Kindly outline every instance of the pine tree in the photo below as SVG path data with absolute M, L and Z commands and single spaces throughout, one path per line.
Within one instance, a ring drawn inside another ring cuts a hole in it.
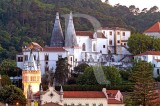
M 64 85 L 67 81 L 69 74 L 69 66 L 67 58 L 59 58 L 57 62 L 56 63 L 55 75 L 56 83 Z
M 153 77 L 152 72 L 153 68 L 151 64 L 144 61 L 139 61 L 141 62 L 137 62 L 134 64 L 133 71 L 131 77 L 131 79 L 134 83 L 134 88 L 132 93 L 131 94 L 132 99 L 135 103 L 135 105 L 141 105 L 146 106 L 153 103 L 153 99 L 154 100 L 157 98 L 156 89 L 155 83 Z

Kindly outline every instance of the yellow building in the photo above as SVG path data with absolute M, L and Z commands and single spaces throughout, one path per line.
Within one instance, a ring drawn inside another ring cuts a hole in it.
M 31 50 L 29 59 L 28 60 L 26 63 L 24 63 L 25 66 L 23 71 L 22 72 L 22 79 L 24 94 L 25 95 L 27 99 L 33 99 L 32 95 L 37 92 L 39 91 L 39 87 L 41 82 L 41 76 L 40 65 L 38 61 L 36 63 L 35 60 L 33 53 L 32 55 L 32 50 Z

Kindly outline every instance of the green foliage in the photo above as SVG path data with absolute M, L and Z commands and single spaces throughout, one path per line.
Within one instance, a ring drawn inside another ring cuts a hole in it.
M 78 75 L 83 73 L 88 66 L 89 68 L 89 65 L 85 63 L 81 63 L 83 64 L 79 64 L 78 66 L 74 67 L 74 73 L 77 74 L 77 77 Z
M 22 75 L 22 70 L 20 68 L 16 67 L 16 63 L 15 60 L 5 59 L 7 60 L 3 60 L 0 65 L 0 74 L 4 74 L 9 76 L 12 77 Z
M 124 101 L 125 101 L 125 106 L 134 106 L 133 102 L 130 96 L 127 96 Z
M 1 94 L 0 98 L 0 102 L 11 104 L 15 104 L 14 105 L 18 102 L 19 104 L 23 106 L 24 104 L 25 106 L 26 100 L 26 99 L 24 95 L 23 96 L 23 91 L 17 87 L 13 85 L 8 85 L 10 86 L 5 86 L 1 89 L 0 90 L 0 96 Z
M 135 62 L 133 69 L 133 72 L 131 76 L 131 79 L 134 83 L 135 84 L 133 90 L 134 88 L 132 95 L 131 93 L 132 100 L 137 104 L 135 105 L 140 105 L 140 104 L 144 106 L 148 105 L 150 102 L 151 101 L 157 98 L 157 95 L 155 91 L 156 90 L 155 83 L 153 79 L 153 74 L 152 76 L 153 68 L 151 64 L 144 61 L 139 61 L 141 62 Z
M 152 37 L 144 35 L 145 34 L 135 33 L 137 34 L 132 34 L 128 41 L 129 51 L 134 55 L 145 52 L 146 51 L 154 50 L 155 51 L 160 51 L 160 47 L 159 42 L 160 44 L 160 39 L 158 38 L 156 39 Z
M 69 71 L 68 66 L 69 68 L 68 59 L 66 58 L 59 58 L 57 62 L 56 63 L 55 76 L 56 81 L 58 84 L 62 84 L 62 85 L 66 84 L 66 83 L 68 79 L 69 73 Z
M 117 5 L 113 7 L 106 3 L 103 3 L 99 0 L 1 0 L 0 3 L 0 46 L 0 63 L 4 59 L 9 59 L 16 60 L 16 54 L 21 51 L 21 46 L 25 46 L 32 41 L 37 42 L 42 46 L 49 45 L 50 38 L 53 26 L 55 15 L 57 11 L 61 14 L 68 14 L 71 10 L 75 13 L 80 13 L 89 15 L 95 17 L 102 25 L 102 27 L 122 27 L 127 28 L 134 32 L 142 32 L 149 27 L 159 20 L 160 12 L 156 12 L 158 8 L 154 5 L 150 10 L 146 11 L 145 9 L 141 12 L 134 6 L 127 7 L 121 5 Z M 93 30 L 91 23 L 87 19 L 79 18 L 74 18 L 74 22 L 76 30 Z M 160 50 L 159 44 L 159 40 L 155 45 L 155 50 Z M 64 30 L 64 19 L 62 19 L 62 26 Z M 134 52 L 135 55 L 138 52 Z
M 94 74 L 94 71 L 92 67 L 87 67 L 82 75 L 79 76 L 77 80 L 77 84 L 84 85 L 97 85 L 98 84 Z
M 131 74 L 131 71 L 129 70 L 120 70 L 119 72 L 121 76 L 121 77 L 124 81 L 128 81 Z
M 2 77 L 1 82 L 2 86 L 9 85 L 13 84 L 12 83 L 9 77 L 10 76 L 4 75 L 2 75 Z
M 152 39 L 148 36 L 144 35 L 145 34 L 135 33 L 137 34 L 132 34 L 128 41 L 129 51 L 134 55 L 141 53 L 142 53 L 148 50 L 152 50 L 152 46 L 151 48 L 152 43 Z
M 120 75 L 119 71 L 116 67 L 110 66 L 104 66 L 103 69 L 104 72 L 107 80 L 109 80 L 111 82 L 111 86 L 120 85 L 122 81 L 122 79 Z

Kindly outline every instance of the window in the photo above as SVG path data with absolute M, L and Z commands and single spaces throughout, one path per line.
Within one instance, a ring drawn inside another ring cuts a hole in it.
M 89 106 L 89 104 L 84 105 L 87 106 Z
M 120 44 L 123 45 L 123 43 Z
M 102 50 L 100 50 L 100 53 L 102 53 Z
M 110 30 L 110 35 L 112 35 L 112 32 Z
M 48 72 L 49 71 L 49 67 L 47 66 L 45 66 L 45 72 Z
M 112 45 L 112 40 L 110 40 L 109 43 L 109 45 Z
M 77 62 L 77 59 L 74 60 Z
M 120 35 L 120 32 L 117 32 L 117 35 Z
M 18 62 L 23 62 L 23 57 L 18 57 Z
M 70 59 L 71 62 L 73 60 L 71 56 Z
M 120 43 L 120 40 L 118 40 L 117 43 Z
M 25 55 L 25 61 L 28 61 L 28 55 Z
M 96 106 L 96 104 L 93 104 L 93 106 Z
M 126 46 L 126 43 L 123 44 Z
M 154 66 L 155 68 L 155 63 Z
M 48 62 L 46 62 L 46 65 L 48 65 Z
M 93 51 L 96 51 L 96 44 L 93 44 Z
M 105 45 L 103 45 L 103 48 L 105 48 Z
M 48 61 L 49 60 L 49 56 L 47 55 L 45 55 L 45 61 Z
M 103 106 L 103 104 L 98 105 L 101 106 Z
M 86 50 L 86 46 L 84 42 L 82 46 L 82 51 L 85 51 Z
M 159 76 L 159 69 L 157 69 L 157 73 Z
M 34 55 L 34 60 L 36 60 L 36 55 Z
M 84 62 L 84 59 L 82 59 L 82 62 Z
M 125 36 L 125 32 L 123 32 L 123 36 Z

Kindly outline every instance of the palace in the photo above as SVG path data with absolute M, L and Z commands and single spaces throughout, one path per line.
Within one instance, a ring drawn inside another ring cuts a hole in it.
M 103 65 L 112 65 L 116 66 L 120 68 L 126 68 L 131 66 L 130 61 L 132 57 L 131 53 L 128 52 L 128 49 L 127 42 L 130 36 L 131 32 L 128 30 L 124 28 L 115 27 L 111 28 L 106 27 L 104 28 L 99 28 L 96 32 L 88 31 L 75 31 L 72 13 L 69 14 L 68 20 L 66 23 L 65 37 L 62 30 L 60 21 L 59 17 L 59 13 L 57 13 L 53 29 L 52 34 L 50 45 L 50 46 L 41 47 L 38 43 L 34 42 L 31 42 L 28 46 L 22 47 L 22 53 L 17 55 L 17 66 L 21 68 L 21 69 L 25 69 L 26 67 L 25 63 L 28 61 L 31 48 L 35 60 L 35 64 L 40 64 L 40 67 L 42 75 L 47 71 L 51 70 L 55 70 L 56 66 L 56 62 L 58 58 L 62 58 L 67 57 L 68 59 L 68 63 L 69 63 L 71 67 L 70 68 L 71 72 L 73 70 L 75 66 L 84 62 L 90 65 L 94 65 L 98 63 L 100 63 Z

